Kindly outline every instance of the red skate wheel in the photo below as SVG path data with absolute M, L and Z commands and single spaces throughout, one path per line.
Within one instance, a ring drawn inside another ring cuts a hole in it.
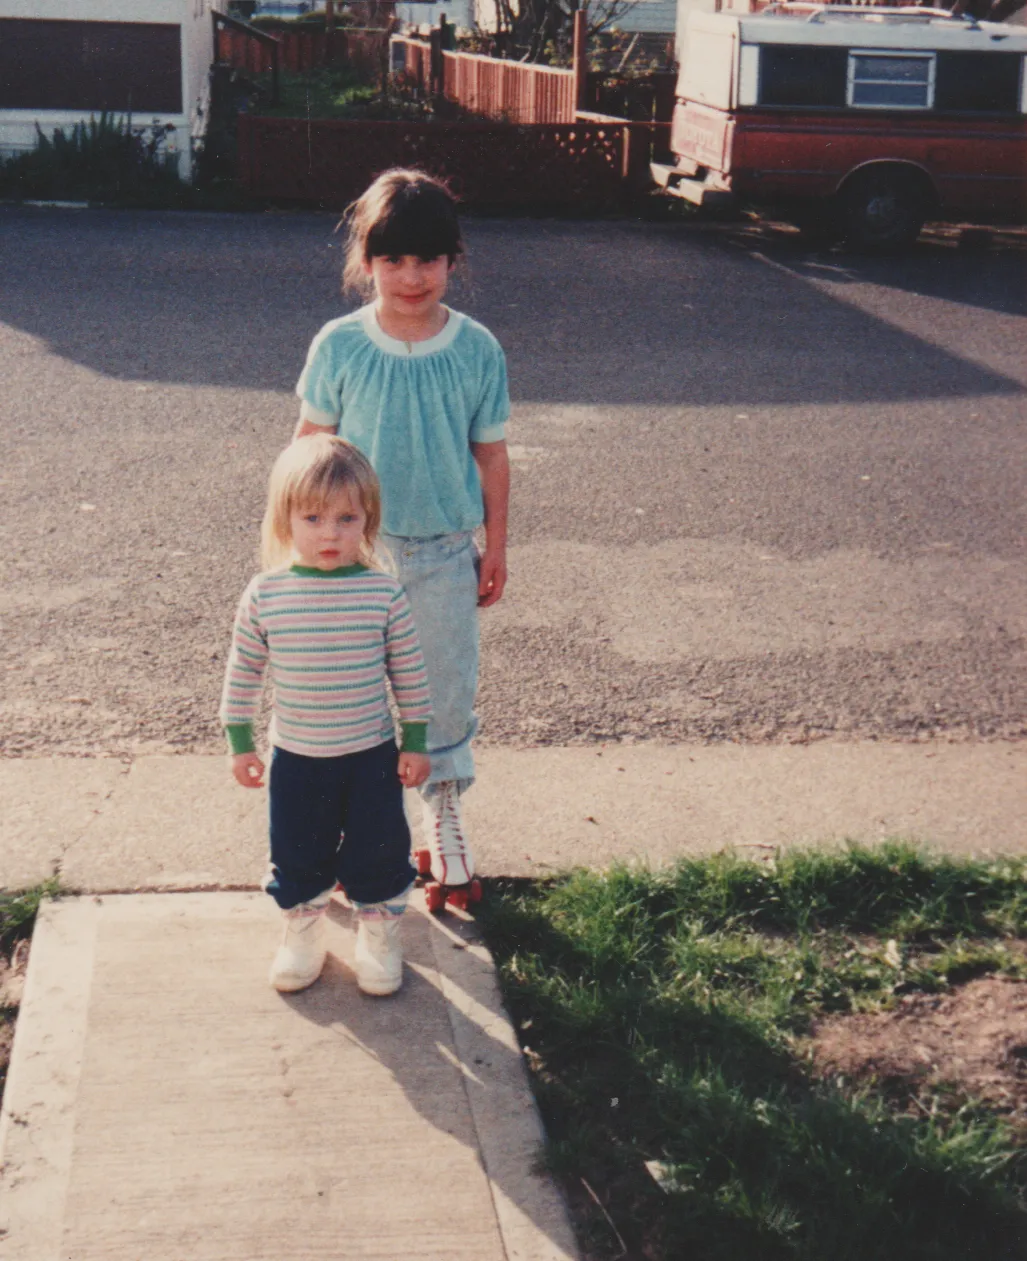
M 429 912 L 433 913 L 443 909 L 446 899 L 442 887 L 437 884 L 432 884 L 427 886 L 425 891 L 426 899 L 426 905 Z
M 470 883 L 468 896 L 471 903 L 479 903 L 482 899 L 482 887 L 479 879 L 475 878 Z
M 468 891 L 466 887 L 448 891 L 447 900 L 453 907 L 463 911 L 467 911 L 468 899 Z
M 420 876 L 429 875 L 431 868 L 431 858 L 430 851 L 424 847 L 414 852 L 414 858 L 417 871 Z

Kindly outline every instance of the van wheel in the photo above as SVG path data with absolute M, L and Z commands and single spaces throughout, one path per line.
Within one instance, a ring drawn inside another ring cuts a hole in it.
M 927 217 L 927 200 L 915 177 L 899 172 L 874 171 L 855 178 L 841 191 L 840 206 L 844 239 L 854 247 L 870 250 L 894 250 L 910 246 L 917 238 Z

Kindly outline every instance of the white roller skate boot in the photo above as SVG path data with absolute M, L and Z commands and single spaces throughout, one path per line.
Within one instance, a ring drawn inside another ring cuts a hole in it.
M 325 893 L 312 900 L 283 911 L 284 930 L 282 941 L 272 963 L 269 975 L 270 985 L 279 992 L 295 992 L 306 988 L 320 977 L 326 955 L 324 918 L 330 894 Z
M 480 883 L 474 879 L 474 861 L 464 830 L 457 784 L 451 780 L 434 784 L 432 794 L 422 797 L 422 825 L 425 848 L 418 850 L 415 856 L 419 874 L 430 878 L 425 885 L 428 910 L 439 910 L 447 901 L 466 909 L 468 902 L 480 901 L 481 893 Z
M 354 959 L 354 964 L 359 990 L 370 995 L 385 996 L 395 992 L 401 987 L 403 962 L 400 934 L 401 919 L 406 907 L 408 890 L 398 897 L 387 902 L 371 904 L 354 903 L 357 914 L 358 927 Z

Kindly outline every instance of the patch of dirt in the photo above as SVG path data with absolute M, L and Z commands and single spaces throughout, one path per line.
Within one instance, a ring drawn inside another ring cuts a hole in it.
M 951 1086 L 962 1094 L 983 1100 L 1020 1124 L 1027 1125 L 1027 982 L 991 977 L 974 980 L 944 995 L 907 995 L 892 1011 L 831 1018 L 819 1023 L 814 1031 L 814 1063 L 819 1076 L 841 1075 L 858 1080 L 875 1077 L 883 1086 L 904 1087 L 915 1092 L 925 1086 Z
M 29 939 L 25 938 L 16 944 L 9 958 L 0 957 L 0 1008 L 17 1008 L 21 1004 L 30 946 Z
M 13 1043 L 17 1011 L 21 1003 L 29 951 L 29 941 L 25 939 L 18 943 L 9 960 L 0 956 L 0 1098 L 1 1100 Z

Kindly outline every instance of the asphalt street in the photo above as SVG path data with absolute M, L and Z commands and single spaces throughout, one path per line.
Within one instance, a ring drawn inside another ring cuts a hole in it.
M 681 223 L 468 220 L 469 264 L 451 299 L 494 330 L 508 353 L 514 410 L 508 433 L 515 471 L 508 597 L 484 617 L 483 742 L 511 746 L 635 740 L 777 742 L 821 739 L 958 740 L 1023 736 L 1027 711 L 1027 577 L 1024 560 L 1027 237 L 1009 232 L 968 250 L 939 230 L 898 260 L 805 252 L 786 233 L 741 226 L 703 230 Z M 346 307 L 339 294 L 340 247 L 330 216 L 171 214 L 0 207 L 0 669 L 0 756 L 217 751 L 216 709 L 234 603 L 253 570 L 266 473 L 296 419 L 293 387 L 312 334 Z

